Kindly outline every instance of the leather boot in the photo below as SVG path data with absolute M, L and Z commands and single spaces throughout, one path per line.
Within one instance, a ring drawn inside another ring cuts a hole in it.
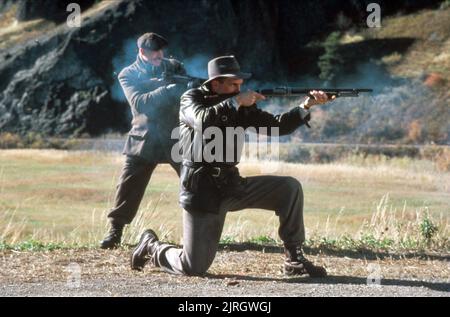
M 118 225 L 112 224 L 107 236 L 105 237 L 103 241 L 101 241 L 100 247 L 103 249 L 114 249 L 119 247 L 120 246 L 124 225 Z
M 140 240 L 133 252 L 131 256 L 130 264 L 132 269 L 135 270 L 141 271 L 147 263 L 147 262 L 151 261 L 156 265 L 154 257 L 156 253 L 157 248 L 160 244 L 158 237 L 154 231 L 150 229 L 146 229 L 141 236 Z
M 304 257 L 302 249 L 300 245 L 288 246 L 285 245 L 285 253 L 286 257 L 284 265 L 284 269 L 285 275 L 290 276 L 307 274 L 311 277 L 315 278 L 319 278 L 327 276 L 326 269 L 320 266 L 315 265 Z

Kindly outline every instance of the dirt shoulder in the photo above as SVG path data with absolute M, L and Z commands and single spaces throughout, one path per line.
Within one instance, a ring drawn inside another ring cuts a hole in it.
M 130 250 L 124 249 L 111 251 L 74 249 L 36 252 L 0 251 L 0 296 L 439 296 L 450 297 L 450 265 L 447 257 L 426 259 L 414 258 L 399 258 L 369 259 L 331 255 L 310 255 L 311 260 L 326 266 L 330 276 L 324 279 L 312 279 L 306 276 L 291 278 L 284 277 L 281 268 L 283 255 L 278 252 L 262 252 L 258 250 L 231 251 L 223 250 L 219 252 L 206 277 L 190 277 L 169 275 L 156 268 L 148 266 L 143 272 L 135 272 L 129 269 L 129 260 Z M 379 275 L 381 285 L 367 285 L 369 275 L 376 282 Z

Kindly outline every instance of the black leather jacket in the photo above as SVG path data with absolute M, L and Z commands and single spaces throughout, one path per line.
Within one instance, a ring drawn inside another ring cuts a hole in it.
M 236 172 L 242 148 L 238 142 L 234 142 L 234 136 L 226 134 L 226 127 L 235 128 L 241 127 L 245 129 L 253 127 L 260 133 L 263 127 L 269 132 L 272 127 L 278 128 L 279 136 L 291 133 L 299 127 L 310 120 L 310 113 L 298 107 L 279 115 L 274 115 L 258 108 L 256 104 L 250 107 L 237 107 L 236 101 L 234 97 L 216 95 L 210 91 L 204 85 L 199 88 L 192 89 L 184 93 L 181 98 L 180 109 L 180 144 L 183 154 L 183 164 L 181 172 L 180 206 L 189 211 L 193 210 L 211 212 L 218 212 L 218 206 L 224 194 L 232 192 L 221 187 L 217 182 L 218 178 L 211 176 L 216 173 L 216 167 L 233 171 L 229 174 L 235 178 L 226 182 L 231 186 L 238 186 L 242 180 Z M 202 134 L 210 127 L 222 130 L 223 142 L 223 153 L 222 160 L 210 160 L 201 155 L 205 146 L 214 141 L 213 136 L 210 141 Z

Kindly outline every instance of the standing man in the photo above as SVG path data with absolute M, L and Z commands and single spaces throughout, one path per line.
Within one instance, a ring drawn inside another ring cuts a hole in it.
M 153 171 L 158 163 L 169 163 L 179 176 L 179 164 L 174 162 L 171 158 L 170 152 L 174 143 L 171 139 L 171 131 L 178 126 L 179 100 L 181 95 L 186 89 L 186 85 L 172 83 L 168 78 L 172 75 L 186 75 L 185 69 L 178 60 L 164 58 L 163 50 L 168 44 L 166 39 L 155 33 L 144 33 L 137 41 L 139 52 L 135 62 L 121 71 L 118 77 L 127 100 L 131 108 L 132 118 L 132 127 L 128 134 L 123 152 L 126 156 L 125 162 L 116 191 L 114 206 L 108 215 L 111 226 L 109 233 L 100 244 L 103 249 L 119 247 L 124 226 L 130 223 L 136 214 Z
M 240 177 L 237 167 L 238 159 L 225 153 L 220 157 L 232 157 L 232 160 L 211 160 L 199 155 L 211 136 L 206 136 L 206 129 L 214 127 L 224 132 L 227 128 L 268 128 L 278 128 L 280 135 L 287 135 L 310 120 L 309 108 L 328 101 L 327 95 L 320 91 L 310 91 L 311 96 L 298 106 L 285 113 L 275 116 L 258 108 L 256 102 L 266 97 L 253 91 L 239 92 L 244 79 L 249 78 L 251 74 L 241 72 L 237 60 L 232 56 L 223 56 L 211 60 L 208 65 L 209 78 L 200 88 L 190 90 L 181 97 L 180 117 L 181 143 L 183 150 L 183 161 L 181 173 L 181 182 L 180 203 L 183 208 L 183 249 L 178 249 L 171 245 L 161 242 L 152 230 L 145 231 L 131 257 L 131 269 L 141 270 L 149 260 L 167 272 L 176 274 L 201 275 L 205 273 L 213 262 L 217 249 L 227 212 L 251 208 L 273 210 L 279 218 L 279 235 L 284 244 L 285 254 L 284 270 L 287 275 L 295 275 L 308 274 L 312 277 L 326 277 L 326 269 L 315 265 L 305 258 L 302 251 L 302 245 L 305 240 L 305 232 L 303 220 L 303 194 L 301 184 L 294 177 L 276 176 L 259 176 L 244 178 Z M 223 132 L 222 136 L 224 152 L 232 151 L 241 157 L 234 141 L 235 136 Z M 200 137 L 195 136 L 199 131 L 204 134 Z M 199 146 L 196 140 L 204 146 Z

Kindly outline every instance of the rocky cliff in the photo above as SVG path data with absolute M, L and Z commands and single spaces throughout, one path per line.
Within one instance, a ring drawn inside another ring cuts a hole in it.
M 10 131 L 22 134 L 33 131 L 48 135 L 70 136 L 84 134 L 95 135 L 108 131 L 125 131 L 129 123 L 128 108 L 117 88 L 116 76 L 120 68 L 133 62 L 136 37 L 143 32 L 154 31 L 165 35 L 170 41 L 169 53 L 179 59 L 193 62 L 187 68 L 196 73 L 204 73 L 207 60 L 215 55 L 232 54 L 237 56 L 244 68 L 253 72 L 255 79 L 269 81 L 294 81 L 307 71 L 316 71 L 307 58 L 311 52 L 304 45 L 315 39 L 320 40 L 336 27 L 338 15 L 343 16 L 354 25 L 360 25 L 365 23 L 367 1 L 349 1 L 343 6 L 340 1 L 267 1 L 263 0 L 247 1 L 229 0 L 207 1 L 182 1 L 176 0 L 156 1 L 110 1 L 97 10 L 87 10 L 95 1 L 82 2 L 83 20 L 80 28 L 70 28 L 64 22 L 69 13 L 65 11 L 66 2 L 39 0 L 14 2 L 10 0 L 2 0 L 0 4 L 0 14 L 17 4 L 17 19 L 23 21 L 36 18 L 44 18 L 57 22 L 57 28 L 30 40 L 4 49 L 0 53 L 0 131 Z M 386 14 L 415 9 L 430 5 L 430 1 L 399 1 L 394 5 L 392 1 L 380 1 Z M 201 63 L 193 63 L 197 56 Z

